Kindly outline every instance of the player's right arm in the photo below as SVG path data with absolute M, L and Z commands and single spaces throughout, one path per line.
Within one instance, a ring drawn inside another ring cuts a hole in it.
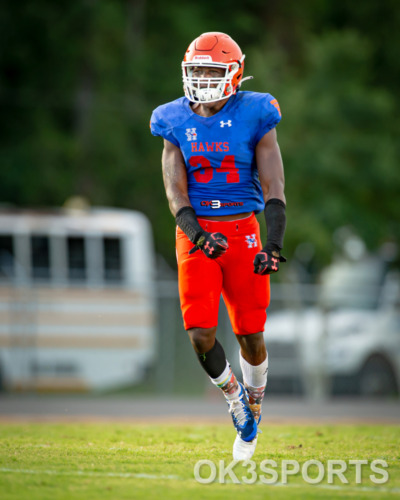
M 228 247 L 227 239 L 220 233 L 209 233 L 203 230 L 197 220 L 196 214 L 192 206 L 188 195 L 186 167 L 182 153 L 180 149 L 169 141 L 164 138 L 164 147 L 162 155 L 162 166 L 163 178 L 166 194 L 171 212 L 175 217 L 177 224 L 195 246 L 190 253 L 200 248 L 207 257 L 214 259 L 225 253 Z
M 186 206 L 192 207 L 188 195 L 186 169 L 184 159 L 180 148 L 176 146 L 168 140 L 164 139 L 164 146 L 162 156 L 162 165 L 163 179 L 170 210 L 174 217 L 175 217 L 179 210 Z

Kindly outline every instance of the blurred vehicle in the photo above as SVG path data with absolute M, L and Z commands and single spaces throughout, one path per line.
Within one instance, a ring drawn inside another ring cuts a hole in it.
M 143 378 L 146 369 L 153 361 L 156 351 L 156 306 L 154 296 L 154 254 L 151 228 L 148 219 L 140 212 L 107 208 L 51 211 L 0 210 L 0 385 L 7 390 L 74 390 L 107 389 L 138 382 Z
M 368 257 L 356 262 L 340 261 L 330 266 L 322 273 L 321 284 L 315 287 L 314 292 L 317 297 L 316 306 L 269 313 L 264 334 L 270 358 L 269 387 L 273 391 L 314 394 L 359 394 L 367 396 L 398 394 L 400 385 L 400 298 L 398 273 L 389 270 L 385 262 L 376 257 Z M 304 293 L 308 292 L 309 288 L 304 287 Z

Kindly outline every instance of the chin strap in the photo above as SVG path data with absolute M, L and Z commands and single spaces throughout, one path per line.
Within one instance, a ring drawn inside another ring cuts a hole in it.
M 252 76 L 248 76 L 244 78 L 242 78 L 241 83 L 241 85 L 244 81 L 254 79 L 254 77 Z

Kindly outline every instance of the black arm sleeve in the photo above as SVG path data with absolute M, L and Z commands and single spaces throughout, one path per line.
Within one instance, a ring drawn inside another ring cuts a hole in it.
M 193 244 L 196 244 L 200 237 L 204 232 L 197 220 L 196 214 L 193 208 L 189 206 L 185 206 L 180 209 L 177 213 L 175 219 L 178 226 L 186 235 Z
M 271 251 L 280 251 L 283 247 L 283 241 L 286 225 L 285 204 L 281 199 L 273 198 L 266 203 L 264 211 L 267 228 L 267 242 L 265 248 Z

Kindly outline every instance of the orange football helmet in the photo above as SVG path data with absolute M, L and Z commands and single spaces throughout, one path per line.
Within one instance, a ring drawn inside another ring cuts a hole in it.
M 190 44 L 184 56 L 182 67 L 184 90 L 186 97 L 193 102 L 215 102 L 229 97 L 237 92 L 243 77 L 244 61 L 245 57 L 236 42 L 229 35 L 219 32 L 209 32 L 201 35 Z M 199 78 L 193 77 L 193 70 L 200 67 L 211 67 L 222 68 L 225 72 L 224 76 L 216 78 Z

